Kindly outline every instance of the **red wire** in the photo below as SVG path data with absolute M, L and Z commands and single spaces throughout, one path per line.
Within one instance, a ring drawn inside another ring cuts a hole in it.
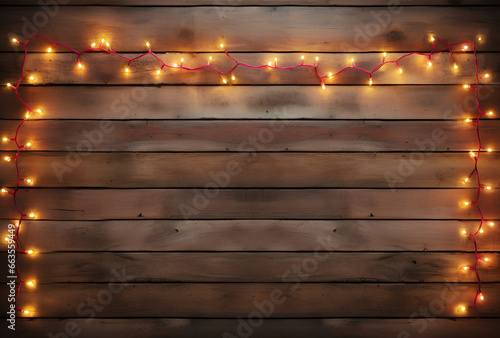
M 146 52 L 134 58 L 129 58 L 114 51 L 109 47 L 101 44 L 97 47 L 90 47 L 82 51 L 78 51 L 65 44 L 56 42 L 50 38 L 40 35 L 35 35 L 23 42 L 17 41 L 24 49 L 24 55 L 21 68 L 21 76 L 16 86 L 12 86 L 16 96 L 30 113 L 34 112 L 20 96 L 18 90 L 22 82 L 26 78 L 24 75 L 24 68 L 28 52 L 27 46 L 30 41 L 35 38 L 45 39 L 52 43 L 52 49 L 57 46 L 61 46 L 66 48 L 77 55 L 77 62 L 80 63 L 80 56 L 85 53 L 96 51 L 102 51 L 119 57 L 128 61 L 128 67 L 134 61 L 151 54 L 157 61 L 161 63 L 161 71 L 164 67 L 171 68 L 177 68 L 192 71 L 198 71 L 207 67 L 221 76 L 230 73 L 232 74 L 239 66 L 256 69 L 265 68 L 288 70 L 303 67 L 314 68 L 316 77 L 320 80 L 320 84 L 324 86 L 323 79 L 335 76 L 349 69 L 354 69 L 368 74 L 370 79 L 372 79 L 372 75 L 386 64 L 395 64 L 399 69 L 399 62 L 404 59 L 413 55 L 419 55 L 426 56 L 431 62 L 431 56 L 449 51 L 451 59 L 455 61 L 452 54 L 452 48 L 464 45 L 472 44 L 474 57 L 476 84 L 469 87 L 474 88 L 478 112 L 478 117 L 472 120 L 475 123 L 478 146 L 477 154 L 473 155 L 474 163 L 474 168 L 469 177 L 475 174 L 477 183 L 477 191 L 475 200 L 471 202 L 476 208 L 480 217 L 480 223 L 475 233 L 469 234 L 473 239 L 475 254 L 476 258 L 474 266 L 469 267 L 475 271 L 478 287 L 474 300 L 474 307 L 476 312 L 476 316 L 479 317 L 477 306 L 477 298 L 482 295 L 480 275 L 477 268 L 480 257 L 477 244 L 476 237 L 485 221 L 484 216 L 479 206 L 480 191 L 483 187 L 480 182 L 478 167 L 478 162 L 482 147 L 479 128 L 479 118 L 483 115 L 479 101 L 478 92 L 477 88 L 480 80 L 478 73 L 478 66 L 476 50 L 474 42 L 459 43 L 450 45 L 446 41 L 439 39 L 445 46 L 435 52 L 436 44 L 436 40 L 433 40 L 432 49 L 429 53 L 411 52 L 403 55 L 397 59 L 386 61 L 384 56 L 383 61 L 371 70 L 372 71 L 355 66 L 354 60 L 351 66 L 344 67 L 331 75 L 325 75 L 321 76 L 318 71 L 318 62 L 316 61 L 314 65 L 304 64 L 303 59 L 300 64 L 286 67 L 281 67 L 277 65 L 277 61 L 275 61 L 274 66 L 268 64 L 264 65 L 252 65 L 241 63 L 229 54 L 226 48 L 224 50 L 225 56 L 234 61 L 235 65 L 229 70 L 225 71 L 218 70 L 208 64 L 192 68 L 181 65 L 177 66 L 167 64 L 163 61 L 150 49 Z M 13 239 L 18 249 L 16 256 L 16 261 L 15 265 L 17 277 L 19 278 L 19 285 L 15 297 L 15 304 L 17 304 L 17 298 L 20 292 L 23 281 L 18 269 L 17 258 L 20 253 L 28 253 L 20 248 L 19 235 L 23 218 L 27 216 L 18 207 L 16 198 L 22 179 L 20 175 L 18 164 L 18 158 L 24 145 L 19 145 L 18 140 L 19 131 L 28 118 L 24 118 L 17 127 L 15 133 L 15 137 L 9 140 L 15 142 L 17 149 L 14 162 L 16 166 L 16 170 L 18 181 L 16 186 L 10 193 L 13 195 L 14 205 L 19 215 L 19 222 Z M 22 309 L 16 307 L 16 311 L 22 311 Z

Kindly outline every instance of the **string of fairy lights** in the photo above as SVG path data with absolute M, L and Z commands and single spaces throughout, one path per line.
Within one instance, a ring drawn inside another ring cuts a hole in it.
M 319 57 L 315 57 L 313 65 L 305 63 L 305 56 L 302 55 L 298 64 L 284 67 L 278 65 L 278 58 L 261 65 L 252 65 L 240 62 L 229 54 L 228 50 L 220 43 L 220 48 L 224 50 L 225 56 L 234 62 L 234 66 L 226 71 L 219 70 L 211 65 L 212 55 L 205 64 L 195 67 L 188 67 L 184 65 L 184 59 L 180 59 L 180 63 L 169 64 L 160 59 L 152 50 L 150 44 L 146 42 L 147 52 L 133 58 L 127 57 L 113 50 L 110 46 L 110 42 L 103 39 L 96 43 L 92 43 L 86 50 L 78 51 L 65 44 L 60 43 L 41 35 L 35 35 L 23 42 L 13 38 L 12 42 L 18 44 L 24 48 L 24 56 L 21 68 L 21 75 L 18 81 L 13 84 L 7 82 L 7 87 L 11 88 L 18 99 L 24 106 L 27 111 L 23 119 L 10 137 L 3 137 L 3 142 L 13 142 L 17 149 L 15 156 L 4 156 L 5 161 L 14 163 L 17 175 L 17 183 L 14 188 L 2 188 L 1 193 L 12 195 L 15 208 L 20 216 L 5 238 L 10 249 L 13 245 L 16 249 L 15 264 L 9 273 L 17 275 L 18 285 L 15 296 L 14 304 L 17 312 L 30 316 L 34 311 L 17 307 L 17 298 L 23 286 L 36 287 L 36 280 L 25 281 L 20 274 L 17 259 L 20 254 L 35 255 L 37 250 L 33 249 L 23 250 L 20 243 L 21 230 L 24 219 L 36 220 L 37 216 L 34 212 L 24 212 L 18 207 L 17 194 L 22 184 L 33 185 L 34 179 L 21 175 L 18 164 L 18 160 L 21 153 L 28 150 L 33 146 L 31 142 L 20 144 L 18 140 L 21 129 L 33 114 L 43 115 L 43 108 L 33 108 L 22 99 L 19 93 L 23 81 L 34 81 L 34 76 L 25 74 L 25 66 L 28 53 L 28 43 L 34 39 L 40 39 L 49 42 L 48 53 L 55 52 L 57 48 L 66 49 L 77 55 L 76 66 L 80 69 L 85 67 L 81 60 L 82 53 L 101 52 L 116 56 L 127 61 L 124 73 L 130 73 L 131 63 L 150 54 L 159 64 L 159 68 L 155 71 L 158 75 L 167 69 L 175 68 L 190 71 L 196 71 L 207 68 L 217 73 L 221 78 L 222 85 L 236 80 L 235 72 L 238 67 L 287 70 L 303 67 L 312 68 L 322 88 L 326 89 L 325 79 L 332 78 L 349 69 L 354 69 L 367 75 L 367 85 L 374 85 L 373 75 L 384 66 L 389 65 L 396 66 L 399 73 L 403 73 L 403 69 L 400 64 L 402 60 L 413 55 L 419 55 L 427 58 L 427 67 L 432 67 L 432 55 L 448 52 L 453 62 L 453 67 L 456 71 L 459 67 L 453 56 L 453 50 L 473 53 L 475 66 L 475 83 L 463 85 L 464 90 L 474 90 L 477 107 L 477 116 L 465 119 L 465 123 L 474 123 L 477 137 L 477 149 L 469 153 L 475 164 L 472 171 L 463 183 L 469 183 L 475 178 L 477 188 L 475 200 L 462 202 L 464 207 L 475 206 L 480 219 L 479 223 L 475 231 L 460 230 L 463 235 L 471 237 L 474 245 L 475 261 L 474 265 L 464 265 L 459 268 L 464 271 L 474 271 L 478 287 L 472 304 L 478 317 L 477 301 L 483 301 L 485 297 L 482 291 L 478 265 L 481 261 L 490 261 L 489 257 L 483 256 L 479 252 L 477 242 L 477 236 L 483 232 L 483 224 L 493 226 L 494 222 L 485 219 L 479 205 L 480 193 L 483 189 L 488 190 L 493 188 L 481 184 L 478 166 L 478 161 L 482 152 L 491 152 L 493 149 L 483 147 L 480 136 L 479 121 L 485 116 L 493 116 L 493 111 L 483 112 L 479 101 L 478 87 L 482 78 L 488 78 L 489 74 L 479 75 L 475 41 L 448 45 L 446 41 L 431 36 L 432 48 L 429 53 L 413 52 L 405 54 L 394 60 L 386 60 L 387 54 L 383 53 L 382 62 L 370 70 L 358 67 L 352 57 L 349 65 L 337 71 L 321 75 L 318 68 Z M 464 305 L 458 305 L 457 310 L 465 313 L 468 307 Z M 436 48 L 438 43 L 443 45 L 441 49 Z M 476 39 L 481 42 L 482 37 Z

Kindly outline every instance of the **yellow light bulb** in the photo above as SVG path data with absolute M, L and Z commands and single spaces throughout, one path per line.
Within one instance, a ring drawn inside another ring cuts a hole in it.
M 2 140 L 5 142 L 9 141 L 8 140 L 8 138 L 4 137 Z
M 465 311 L 466 309 L 465 305 L 464 307 L 463 305 L 460 309 L 461 311 Z
M 180 62 L 181 60 L 181 63 L 184 62 L 184 58 L 181 58 Z
M 469 154 L 473 159 L 476 155 L 475 153 L 471 151 Z
M 36 112 L 40 114 L 42 113 L 42 110 L 41 109 L 37 109 Z
M 383 54 L 383 55 L 385 58 L 387 54 L 386 53 L 385 51 Z
M 32 250 L 27 250 L 26 253 L 30 255 L 31 255 L 35 252 Z
M 458 69 L 458 65 L 456 64 L 454 64 L 454 69 Z
M 272 66 L 272 62 L 268 62 L 268 66 Z
M 16 40 L 18 39 L 14 38 L 13 37 L 12 42 L 16 43 L 18 41 Z
M 462 230 L 462 234 L 465 235 L 467 235 L 467 231 L 466 230 Z
M 29 178 L 25 180 L 27 182 L 25 183 L 32 184 L 34 183 L 32 179 Z
M 326 88 L 325 84 L 322 84 L 322 89 L 325 90 Z
M 35 281 L 28 281 L 26 284 L 31 287 L 34 287 L 35 285 Z
M 146 42 L 146 46 L 149 47 L 150 47 L 150 43 L 148 42 Z
M 480 35 L 478 38 L 478 41 L 481 41 L 482 39 L 482 37 Z
M 105 39 L 101 39 L 101 43 L 104 43 L 105 41 Z
M 27 310 L 24 310 L 23 313 L 27 315 L 31 312 Z
M 470 86 L 466 84 L 464 85 L 463 86 L 464 89 L 468 89 L 469 87 Z
M 467 182 L 468 182 L 469 178 L 465 178 L 464 181 Z
M 50 52 L 48 53 L 52 52 L 52 48 L 48 48 L 47 51 L 48 52 Z
M 463 269 L 465 271 L 469 269 L 469 267 L 468 266 L 464 266 Z
M 278 60 L 277 56 L 276 58 L 275 56 L 274 61 L 277 62 Z
M 177 64 L 173 64 L 173 67 L 178 67 L 178 65 Z
M 488 190 L 491 190 L 493 188 L 490 186 L 486 186 L 487 191 Z
M 494 222 L 489 222 L 489 226 L 494 226 Z
M 484 233 L 484 231 L 485 230 L 481 229 L 480 228 L 479 233 Z
M 328 72 L 328 76 L 331 77 L 334 75 L 330 72 L 329 74 Z
M 351 58 L 351 62 L 354 63 L 354 58 Z
M 7 83 L 7 87 L 11 87 L 13 85 L 11 83 Z
M 429 68 L 430 67 L 432 66 L 432 62 L 430 61 L 429 60 L 427 64 Z
M 492 148 L 488 148 L 487 150 L 488 152 L 492 152 Z
M 492 116 L 493 115 L 493 111 L 491 111 L 487 113 L 489 114 L 487 115 Z
M 370 87 L 373 83 L 373 81 L 370 77 L 369 83 Z
M 485 74 L 484 76 L 485 78 L 489 78 L 489 74 Z
M 30 218 L 34 218 L 36 215 L 33 213 L 31 213 L 28 215 Z
M 435 38 L 431 36 L 430 40 L 433 42 L 434 40 L 435 42 Z
M 5 159 L 3 160 L 7 161 L 11 161 L 11 157 L 7 156 L 3 158 Z
M 7 189 L 3 188 L 1 190 L 2 193 L 6 193 L 9 191 Z
M 91 46 L 91 47 L 95 47 L 96 45 L 96 43 L 92 43 Z
M 398 68 L 399 73 L 402 73 L 403 71 L 401 67 Z
M 212 60 L 212 56 L 210 56 L 209 58 L 210 62 Z
M 230 78 L 234 81 L 236 79 L 234 75 Z
M 28 112 L 25 116 L 26 119 L 29 119 L 30 115 Z
M 482 302 L 484 300 L 484 296 L 481 294 L 479 297 Z
M 129 68 L 126 68 L 125 71 L 127 74 L 129 72 Z
M 319 61 L 319 57 L 317 55 L 315 59 L 317 61 Z
M 29 80 L 33 81 L 35 79 L 34 76 L 30 76 L 29 79 Z
M 224 44 L 222 42 L 220 45 L 221 48 L 224 48 Z
M 223 79 L 223 83 L 226 84 L 227 82 L 227 81 L 224 77 Z
M 78 66 L 78 68 L 81 69 L 83 68 L 83 66 L 79 61 Z
M 468 46 L 466 44 L 463 49 L 466 50 L 468 49 Z
M 465 203 L 464 201 L 464 205 L 467 206 L 470 204 L 470 203 L 466 201 Z
M 304 60 L 304 55 L 301 55 L 301 60 Z
M 157 70 L 157 71 L 158 76 L 161 72 L 161 70 Z
M 471 119 L 468 118 L 464 121 L 467 122 L 471 122 Z
M 485 256 L 484 261 L 488 262 L 490 260 L 488 259 L 490 258 L 486 257 Z
M 110 45 L 110 43 L 108 42 L 106 42 L 106 46 L 109 47 Z

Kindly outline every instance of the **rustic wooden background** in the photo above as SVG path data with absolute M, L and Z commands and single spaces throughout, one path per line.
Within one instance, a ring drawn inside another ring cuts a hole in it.
M 127 63 L 100 53 L 82 55 L 83 71 L 76 70 L 76 56 L 59 49 L 47 55 L 47 42 L 35 43 L 25 69 L 37 79 L 19 91 L 31 105 L 44 107 L 44 115 L 25 124 L 20 139 L 34 141 L 33 150 L 20 155 L 21 174 L 34 177 L 36 185 L 19 191 L 20 208 L 37 212 L 38 220 L 23 223 L 22 244 L 40 251 L 34 258 L 19 258 L 22 275 L 39 283 L 33 290 L 23 289 L 18 303 L 34 311 L 32 318 L 19 319 L 14 337 L 44 337 L 66 331 L 85 337 L 221 337 L 227 332 L 237 337 L 238 317 L 247 318 L 256 308 L 253 302 L 268 300 L 273 289 L 282 290 L 286 298 L 254 331 L 252 337 L 469 337 L 473 335 L 493 336 L 500 324 L 499 227 L 486 227 L 486 234 L 478 238 L 480 250 L 488 252 L 492 261 L 480 265 L 486 301 L 479 306 L 481 319 L 475 319 L 471 303 L 477 287 L 473 273 L 460 273 L 459 266 L 474 263 L 473 242 L 458 232 L 463 228 L 474 229 L 478 215 L 473 208 L 460 208 L 459 203 L 475 195 L 474 187 L 461 181 L 473 168 L 467 152 L 477 147 L 474 129 L 461 121 L 472 114 L 471 92 L 464 91 L 460 84 L 473 82 L 473 54 L 456 54 L 459 71 L 453 71 L 449 55 L 436 56 L 431 70 L 422 56 L 402 61 L 403 75 L 390 66 L 374 75 L 375 86 L 366 87 L 367 77 L 353 71 L 327 82 L 327 90 L 322 91 L 311 70 L 278 71 L 237 69 L 235 82 L 223 87 L 219 75 L 209 72 L 167 71 L 156 77 L 157 65 L 147 58 L 133 64 L 129 75 L 122 72 Z M 478 59 L 480 69 L 492 75 L 481 89 L 483 108 L 499 111 L 500 1 L 402 0 L 396 9 L 387 6 L 398 1 L 364 0 L 254 0 L 132 0 L 73 0 L 46 13 L 36 0 L 2 0 L 0 10 L 0 71 L 2 84 L 18 78 L 22 54 L 7 38 L 38 33 L 81 50 L 104 36 L 116 50 L 135 57 L 145 51 L 145 40 L 170 64 L 184 58 L 186 65 L 203 64 L 211 54 L 218 68 L 231 66 L 218 46 L 223 41 L 236 58 L 258 65 L 278 57 L 282 65 L 297 63 L 302 53 L 310 63 L 319 55 L 322 74 L 345 65 L 352 56 L 362 68 L 377 65 L 384 50 L 392 60 L 406 51 L 429 51 L 431 34 L 452 42 L 471 41 L 480 36 Z M 237 163 L 242 170 L 197 215 L 185 220 L 178 205 L 191 205 L 196 192 L 213 180 L 209 173 L 226 170 L 228 163 Z M 112 131 L 104 134 L 59 180 L 53 169 L 54 163 L 65 164 L 87 132 L 99 130 L 101 121 L 109 119 Z M 1 137 L 10 136 L 25 112 L 9 88 L 1 87 Z M 80 304 L 108 289 L 115 269 L 128 275 L 127 285 L 89 319 L 89 311 L 79 315 Z M 330 239 L 332 253 L 306 276 L 296 271 L 289 276 L 302 282 L 296 289 L 281 279 L 286 270 L 313 260 L 319 237 Z M 498 189 L 500 156 L 496 151 L 482 156 L 479 169 L 484 182 Z M 425 159 L 391 191 L 384 174 L 418 156 Z M 500 146 L 498 114 L 480 123 L 484 144 L 496 148 Z M 256 151 L 239 146 L 272 125 L 286 122 L 286 126 Z M 499 220 L 499 193 L 495 190 L 480 199 L 486 218 Z M 10 199 L 1 199 L 2 229 L 17 216 Z M 15 186 L 14 165 L 0 164 L 1 186 Z M 444 309 L 431 310 L 447 291 L 448 283 L 459 282 Z M 447 139 L 423 146 L 431 152 L 423 154 L 418 142 L 430 139 L 437 129 Z M 2 155 L 12 153 L 12 144 L 1 144 Z M 466 314 L 456 313 L 457 305 L 467 305 Z M 360 32 L 371 32 L 369 39 L 360 38 Z

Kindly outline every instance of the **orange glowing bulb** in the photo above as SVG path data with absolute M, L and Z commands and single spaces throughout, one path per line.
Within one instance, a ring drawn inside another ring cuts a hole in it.
M 52 52 L 52 48 L 48 48 L 47 51 L 48 52 L 50 52 L 48 53 Z
M 468 182 L 469 178 L 465 178 L 464 181 L 467 182 Z
M 454 69 L 458 69 L 458 65 L 456 64 L 454 64 Z
M 29 79 L 29 80 L 33 81 L 35 79 L 34 76 L 30 76 Z
M 462 234 L 465 235 L 467 235 L 467 231 L 466 230 L 462 230 Z
M 3 188 L 1 190 L 2 193 L 6 193 L 9 191 L 7 189 Z
M 435 38 L 431 36 L 430 40 L 433 42 L 434 40 L 435 42 Z
M 18 41 L 15 37 L 14 39 L 13 37 L 12 42 L 16 43 Z
M 468 49 L 468 46 L 466 44 L 463 49 L 466 50 Z
M 5 156 L 4 159 L 6 161 L 11 161 L 11 157 L 7 156 Z
M 481 294 L 479 297 L 482 302 L 484 300 L 484 296 Z
M 304 55 L 301 55 L 301 60 L 304 60 Z
M 471 122 L 471 119 L 468 118 L 464 121 L 468 123 Z
M 78 68 L 81 69 L 83 68 L 83 66 L 79 61 L 78 63 Z
M 227 82 L 227 81 L 224 77 L 223 80 L 222 80 L 225 85 Z
M 125 72 L 128 73 L 129 72 L 129 68 L 125 68 Z
M 469 267 L 468 266 L 464 266 L 463 269 L 465 271 L 469 269 Z
M 8 86 L 6 87 L 11 87 L 13 85 L 10 83 L 5 84 Z
M 31 250 L 27 250 L 26 253 L 30 255 L 34 254 L 34 251 L 30 249 Z
M 489 226 L 494 226 L 494 222 L 489 222 Z
M 222 42 L 220 45 L 221 48 L 224 48 L 224 44 Z
M 161 70 L 157 70 L 157 71 L 158 76 L 161 72 Z
M 173 67 L 178 67 L 178 64 L 173 64 Z
M 489 114 L 487 115 L 492 116 L 493 115 L 493 111 L 491 111 L 487 113 Z
M 96 43 L 92 43 L 91 46 L 91 47 L 95 47 L 96 45 Z
M 35 281 L 28 281 L 26 284 L 31 287 L 34 287 L 35 285 Z
M 9 141 L 8 140 L 8 138 L 4 137 L 2 140 L 5 142 Z
M 465 203 L 464 201 L 464 205 L 467 206 L 470 204 L 470 203 L 466 201 Z
M 370 77 L 369 83 L 370 87 L 373 83 L 373 81 Z
M 25 183 L 32 184 L 34 183 L 32 179 L 29 178 L 25 180 L 27 182 Z
M 468 89 L 469 87 L 470 86 L 466 84 L 464 85 L 463 86 L 464 89 Z
M 427 64 L 429 68 L 430 67 L 432 66 L 432 62 L 430 61 L 429 60 Z
M 485 78 L 489 78 L 489 74 L 485 74 L 484 76 Z
M 464 306 L 463 306 L 459 309 L 462 311 L 466 311 L 466 307 Z
M 402 73 L 403 71 L 401 67 L 398 68 L 399 73 Z
M 492 148 L 488 148 L 487 150 L 488 152 L 492 152 Z
M 234 81 L 236 79 L 234 75 L 232 75 L 231 79 Z
M 36 215 L 33 213 L 31 213 L 28 215 L 30 218 L 34 218 Z
M 487 257 L 483 259 L 485 260 L 484 261 L 488 262 L 489 260 L 489 258 Z
M 268 62 L 268 65 L 269 67 L 272 66 L 272 62 Z

